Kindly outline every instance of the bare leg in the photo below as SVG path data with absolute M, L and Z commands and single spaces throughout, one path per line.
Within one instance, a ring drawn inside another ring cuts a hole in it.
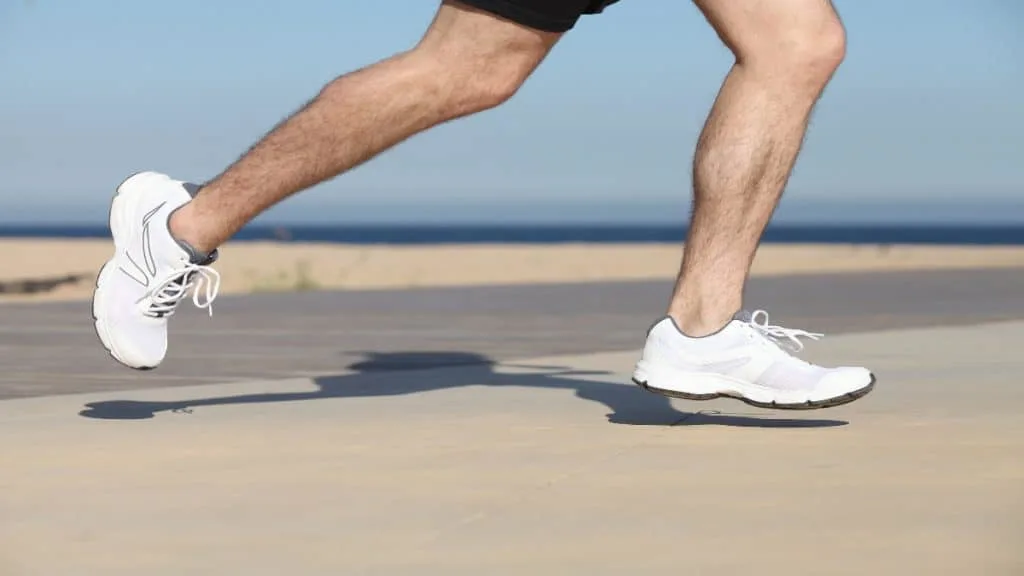
M 512 96 L 562 35 L 520 26 L 450 0 L 445 0 L 428 31 L 414 49 L 341 77 L 324 87 L 317 97 L 279 125 L 222 174 L 204 186 L 196 198 L 175 213 L 170 225 L 174 235 L 202 251 L 210 251 L 226 241 L 258 214 L 291 195 L 339 175 L 412 136 L 438 124 L 497 106 Z
M 775 209 L 799 153 L 813 107 L 845 54 L 845 35 L 840 20 L 828 0 L 694 0 L 737 59 L 721 89 L 701 135 L 694 159 L 694 209 L 678 280 L 668 312 L 688 336 L 703 336 L 719 330 L 742 307 L 743 291 L 760 238 Z

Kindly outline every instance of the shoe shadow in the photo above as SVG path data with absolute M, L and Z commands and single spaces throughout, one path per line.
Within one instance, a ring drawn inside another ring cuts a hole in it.
M 267 393 L 194 399 L 169 402 L 155 402 L 124 400 L 103 401 L 86 404 L 79 416 L 96 419 L 119 420 L 149 419 L 162 412 L 190 412 L 199 407 L 303 401 L 334 398 L 375 397 L 418 394 L 442 389 L 484 385 L 489 386 L 573 390 L 578 398 L 599 403 L 608 408 L 607 418 L 610 423 L 636 426 L 711 425 L 739 427 L 786 428 L 810 428 L 844 426 L 847 421 L 827 419 L 796 419 L 736 414 L 725 414 L 714 411 L 688 412 L 677 410 L 668 398 L 630 385 L 586 379 L 581 377 L 612 374 L 599 371 L 579 371 L 562 367 L 503 364 L 530 371 L 521 373 L 500 373 L 495 371 L 496 362 L 480 354 L 465 352 L 364 352 L 364 359 L 348 367 L 355 373 L 314 378 L 317 390 L 306 392 Z M 429 370 L 435 368 L 453 368 L 458 370 Z

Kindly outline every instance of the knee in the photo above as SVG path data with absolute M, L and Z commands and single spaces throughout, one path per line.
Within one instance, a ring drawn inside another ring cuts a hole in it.
M 770 34 L 761 36 L 756 41 L 745 46 L 745 50 L 737 51 L 737 58 L 753 67 L 777 77 L 794 87 L 803 87 L 815 91 L 822 89 L 829 81 L 844 60 L 846 53 L 846 33 L 839 19 L 832 14 L 821 18 L 792 23 Z
M 491 46 L 421 46 L 415 50 L 418 56 L 429 62 L 440 93 L 451 116 L 455 117 L 495 108 L 512 98 L 526 81 L 546 54 L 546 47 L 528 44 L 507 43 Z
M 789 55 L 791 63 L 796 67 L 798 74 L 802 74 L 804 78 L 818 84 L 825 84 L 840 66 L 846 55 L 846 36 L 845 31 L 838 19 L 830 18 L 819 26 L 797 32 L 791 40 L 791 51 Z
M 534 68 L 536 61 L 529 55 L 511 52 L 483 59 L 465 67 L 453 74 L 452 79 L 453 96 L 452 101 L 454 108 L 461 112 L 475 112 L 494 108 L 506 102 L 514 96 L 526 81 Z

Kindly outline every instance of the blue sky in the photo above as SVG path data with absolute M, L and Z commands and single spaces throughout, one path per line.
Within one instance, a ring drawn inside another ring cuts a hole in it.
M 281 118 L 303 103 L 331 78 L 411 46 L 431 19 L 436 3 L 423 0 L 179 0 L 172 2 L 0 0 L 0 221 L 102 221 L 111 189 L 130 172 L 150 169 L 197 181 L 212 177 Z M 684 218 L 689 201 L 689 165 L 697 134 L 731 59 L 691 3 L 681 0 L 623 0 L 601 15 L 582 19 L 515 99 L 504 107 L 421 135 L 350 173 L 287 201 L 262 220 L 491 219 L 510 215 L 522 219 L 611 219 Z M 1019 33 L 1024 7 L 1010 0 L 836 0 L 849 34 L 848 58 L 817 110 L 805 149 L 778 216 L 826 213 L 874 220 L 918 215 L 1024 218 L 1024 39 Z

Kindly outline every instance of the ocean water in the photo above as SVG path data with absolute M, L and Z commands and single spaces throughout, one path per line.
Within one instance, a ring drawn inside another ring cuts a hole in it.
M 471 244 L 494 243 L 541 244 L 574 243 L 661 243 L 682 241 L 686 233 L 685 226 L 647 225 L 458 225 L 283 225 L 279 226 L 253 225 L 242 230 L 234 239 L 240 241 L 264 240 L 361 244 Z M 780 225 L 770 225 L 763 240 L 768 243 L 987 245 L 1024 245 L 1024 225 L 928 225 L 920 224 L 898 225 Z M 0 237 L 71 238 L 107 238 L 110 234 L 105 226 L 77 225 L 0 225 Z

